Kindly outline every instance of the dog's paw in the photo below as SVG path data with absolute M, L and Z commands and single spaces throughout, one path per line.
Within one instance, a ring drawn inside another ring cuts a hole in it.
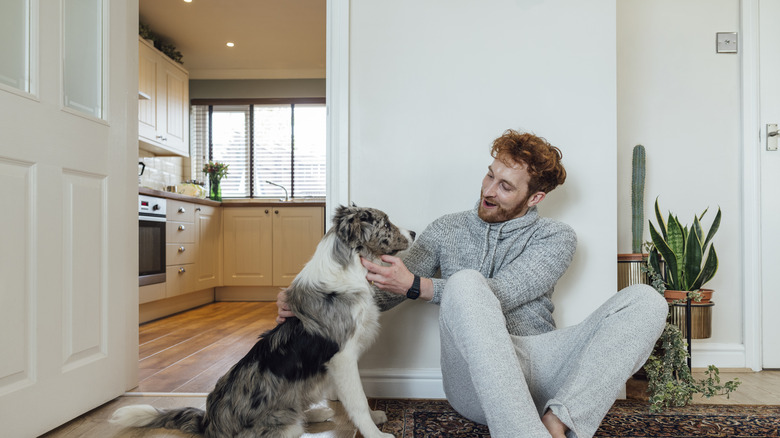
M 335 411 L 328 407 L 317 407 L 305 411 L 305 418 L 307 423 L 318 423 L 327 421 L 334 417 Z
M 384 411 L 378 410 L 373 410 L 369 412 L 374 423 L 375 424 L 382 424 L 386 422 L 387 422 L 387 417 Z

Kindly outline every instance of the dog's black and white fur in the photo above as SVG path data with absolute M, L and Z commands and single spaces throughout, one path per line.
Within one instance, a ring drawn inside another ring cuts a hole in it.
M 304 421 L 325 421 L 333 411 L 304 412 L 313 404 L 322 400 L 325 389 L 332 384 L 349 417 L 365 438 L 389 438 L 393 435 L 380 432 L 376 426 L 386 421 L 384 411 L 370 411 L 360 380 L 357 363 L 360 355 L 373 341 L 378 331 L 378 309 L 373 298 L 372 288 L 365 278 L 367 272 L 360 262 L 360 256 L 373 260 L 384 254 L 392 254 L 407 249 L 414 237 L 414 233 L 400 229 L 390 222 L 386 214 L 376 209 L 341 206 L 337 209 L 332 226 L 319 244 L 314 255 L 286 291 L 287 303 L 295 316 L 262 335 L 250 352 L 217 381 L 214 391 L 208 394 L 206 412 L 193 408 L 162 410 L 146 405 L 128 406 L 116 411 L 111 421 L 124 426 L 177 429 L 211 438 L 258 437 L 297 437 L 304 434 Z

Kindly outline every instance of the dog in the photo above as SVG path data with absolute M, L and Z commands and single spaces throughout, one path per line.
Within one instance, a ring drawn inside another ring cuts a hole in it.
M 310 406 L 322 400 L 326 389 L 332 384 L 350 419 L 365 438 L 393 438 L 392 434 L 382 433 L 376 425 L 387 421 L 385 412 L 370 410 L 359 376 L 357 363 L 360 356 L 373 342 L 378 332 L 379 310 L 374 301 L 373 288 L 366 279 L 367 272 L 360 262 L 360 256 L 375 261 L 383 254 L 393 255 L 408 248 L 416 235 L 392 224 L 385 213 L 377 209 L 339 206 L 334 215 L 332 226 L 317 246 L 315 253 L 286 291 L 288 306 L 295 315 L 264 334 L 247 354 L 220 378 L 207 398 L 206 410 L 191 408 L 160 410 L 148 405 L 127 406 L 116 410 L 110 422 L 128 427 L 168 428 L 212 438 L 245 437 L 279 438 L 298 437 L 303 434 L 305 422 L 325 421 L 333 414 L 332 410 L 307 410 Z

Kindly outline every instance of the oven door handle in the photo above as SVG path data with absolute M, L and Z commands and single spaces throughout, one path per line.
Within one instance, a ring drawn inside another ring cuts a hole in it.
M 139 215 L 139 221 L 163 222 L 166 222 L 166 217 L 141 215 Z

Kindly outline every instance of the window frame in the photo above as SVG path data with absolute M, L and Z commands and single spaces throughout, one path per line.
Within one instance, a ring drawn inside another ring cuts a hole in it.
M 249 105 L 250 126 L 248 126 L 249 156 L 248 169 L 249 167 L 249 196 L 245 199 L 266 199 L 270 196 L 257 196 L 258 191 L 255 187 L 253 174 L 255 170 L 254 167 L 254 132 L 253 124 L 254 112 L 251 107 L 254 105 L 291 105 L 294 118 L 295 105 L 300 104 L 316 104 L 326 105 L 326 98 L 322 97 L 304 97 L 300 98 L 198 98 L 189 100 L 191 106 L 197 105 L 208 106 L 208 120 L 207 159 L 209 161 L 213 161 L 213 143 L 211 135 L 212 125 L 212 111 L 214 106 L 238 106 Z M 291 176 L 290 199 L 296 198 L 300 199 L 309 198 L 308 196 L 300 197 L 295 197 L 294 172 Z M 294 160 L 294 149 L 291 159 Z M 294 126 L 293 124 L 291 135 L 294 131 Z

